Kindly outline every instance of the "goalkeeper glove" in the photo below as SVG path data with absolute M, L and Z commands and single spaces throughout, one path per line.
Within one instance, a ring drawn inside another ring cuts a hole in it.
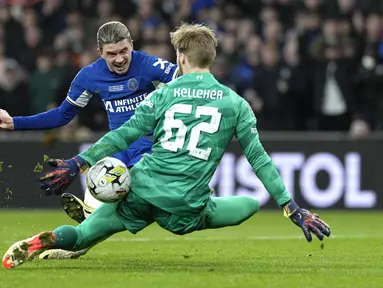
M 324 240 L 324 236 L 330 237 L 330 226 L 319 218 L 319 215 L 312 213 L 306 209 L 300 208 L 294 200 L 291 200 L 286 203 L 282 205 L 283 210 L 286 217 L 290 218 L 292 222 L 302 229 L 304 235 L 308 242 L 312 241 L 311 233 L 317 236 L 320 241 Z
M 38 179 L 41 183 L 42 181 L 41 188 L 45 191 L 46 195 L 50 195 L 54 194 L 58 195 L 62 194 L 75 178 L 77 174 L 81 171 L 86 170 L 88 166 L 87 162 L 79 156 L 76 156 L 68 160 L 54 159 L 49 159 L 47 163 L 53 167 L 54 167 L 51 171 L 44 173 Z

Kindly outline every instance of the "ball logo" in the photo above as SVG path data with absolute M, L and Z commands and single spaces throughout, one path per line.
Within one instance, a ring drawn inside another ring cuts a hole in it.
M 112 182 L 118 178 L 116 177 L 123 175 L 126 171 L 125 167 L 117 166 L 110 170 L 109 173 L 104 175 L 99 181 L 99 186 L 104 187 L 108 184 Z
M 99 186 L 104 187 L 108 184 L 112 182 L 116 179 L 117 179 L 117 176 L 108 174 L 105 174 L 99 181 Z
M 125 168 L 120 166 L 116 166 L 116 167 L 112 169 L 109 173 L 113 175 L 119 176 L 123 175 L 126 171 L 126 169 Z
M 130 78 L 132 79 L 129 79 L 127 85 L 129 90 L 133 91 L 133 92 L 137 90 L 139 85 L 138 81 L 134 78 Z

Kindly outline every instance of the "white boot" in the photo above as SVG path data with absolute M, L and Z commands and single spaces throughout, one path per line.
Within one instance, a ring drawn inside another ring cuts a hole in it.
M 90 249 L 85 249 L 78 251 L 70 251 L 59 249 L 51 249 L 45 251 L 39 255 L 39 259 L 45 259 L 43 260 L 54 259 L 76 259 L 83 255 L 85 255 L 88 251 Z

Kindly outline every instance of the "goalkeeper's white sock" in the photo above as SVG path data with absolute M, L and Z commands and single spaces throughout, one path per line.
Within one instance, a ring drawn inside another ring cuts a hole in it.
M 103 203 L 96 199 L 92 196 L 88 189 L 86 189 L 84 197 L 84 203 L 88 206 L 94 209 L 98 208 Z M 91 214 L 85 213 L 84 212 L 86 218 L 87 217 Z

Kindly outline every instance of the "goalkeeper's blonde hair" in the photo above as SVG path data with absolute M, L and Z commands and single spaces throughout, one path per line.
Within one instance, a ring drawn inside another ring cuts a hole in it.
M 170 33 L 171 42 L 175 49 L 182 53 L 186 55 L 191 65 L 201 68 L 208 68 L 214 60 L 216 56 L 217 39 L 213 30 L 203 25 L 199 24 L 182 24 L 182 26 L 178 27 L 175 32 Z

